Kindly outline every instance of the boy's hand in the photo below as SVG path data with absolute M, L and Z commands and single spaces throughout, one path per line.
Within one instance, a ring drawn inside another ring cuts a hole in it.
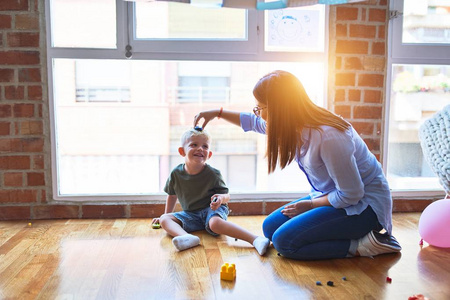
M 220 206 L 222 202 L 221 196 L 216 194 L 211 197 L 210 209 L 211 208 L 213 210 L 217 210 Z

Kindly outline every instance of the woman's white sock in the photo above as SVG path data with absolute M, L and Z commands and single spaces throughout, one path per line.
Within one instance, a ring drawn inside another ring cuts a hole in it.
M 196 246 L 200 244 L 200 240 L 197 236 L 190 234 L 187 234 L 179 236 L 173 238 L 172 241 L 173 244 L 177 250 L 182 251 Z
M 257 251 L 261 256 L 265 254 L 268 247 L 270 243 L 270 240 L 264 237 L 262 237 L 258 236 L 253 242 L 253 245 Z

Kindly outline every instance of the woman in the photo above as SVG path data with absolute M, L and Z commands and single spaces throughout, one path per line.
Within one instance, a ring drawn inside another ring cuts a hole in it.
M 388 184 L 379 163 L 352 126 L 340 117 L 316 105 L 310 100 L 301 83 L 296 77 L 286 71 L 275 71 L 266 75 L 258 81 L 253 91 L 256 101 L 256 106 L 253 110 L 254 114 L 219 110 L 201 111 L 194 119 L 194 127 L 203 118 L 203 128 L 215 117 L 222 118 L 244 129 L 267 134 L 268 173 L 272 173 L 279 164 L 281 170 L 295 160 L 299 167 L 306 175 L 312 187 L 312 193 L 306 197 L 292 202 L 271 213 L 263 223 L 263 231 L 281 255 L 294 259 L 309 260 L 364 256 L 370 256 L 401 251 L 401 246 L 391 234 L 392 228 L 392 200 Z M 385 234 L 379 233 L 384 228 Z

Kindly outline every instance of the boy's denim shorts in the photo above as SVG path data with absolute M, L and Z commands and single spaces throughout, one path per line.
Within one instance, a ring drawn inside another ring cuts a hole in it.
M 209 228 L 209 220 L 214 216 L 218 216 L 226 221 L 229 213 L 229 209 L 227 205 L 221 205 L 218 209 L 214 211 L 209 207 L 202 209 L 194 211 L 186 211 L 174 212 L 172 215 L 181 221 L 183 229 L 187 232 L 191 232 L 205 229 L 210 234 L 214 236 L 219 236 L 215 233 Z

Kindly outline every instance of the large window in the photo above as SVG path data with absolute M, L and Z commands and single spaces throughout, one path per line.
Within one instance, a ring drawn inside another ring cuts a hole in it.
M 78 1 L 48 0 L 48 56 L 51 104 L 54 195 L 56 199 L 164 199 L 162 189 L 171 170 L 184 159 L 177 152 L 182 132 L 192 126 L 193 115 L 202 110 L 220 108 L 250 112 L 255 104 L 252 92 L 253 86 L 260 77 L 275 69 L 287 70 L 299 77 L 313 100 L 322 107 L 325 102 L 326 55 L 324 51 L 325 29 L 325 8 L 319 6 L 280 10 L 277 15 L 242 9 L 212 9 L 168 2 L 131 2 L 107 0 Z M 273 199 L 278 194 L 293 192 L 308 192 L 311 186 L 295 164 L 268 176 L 265 156 L 265 136 L 254 133 L 244 133 L 240 128 L 221 120 L 215 120 L 206 127 L 212 136 L 212 156 L 209 163 L 221 171 L 232 194 L 241 194 L 243 199 L 261 198 L 261 193 L 269 193 Z M 95 17 L 84 13 L 102 11 L 101 6 L 108 6 L 108 22 L 99 28 L 92 24 L 88 30 L 83 22 Z M 266 18 L 272 18 L 270 24 L 277 24 L 280 29 L 271 33 L 276 42 L 264 42 Z M 68 26 L 78 38 L 70 39 L 64 35 Z M 282 24 L 286 19 L 292 21 L 295 17 L 298 24 Z M 308 39 L 312 31 L 320 34 L 313 39 Z
M 388 179 L 393 190 L 442 190 L 437 178 L 425 160 L 422 151 L 418 135 L 419 127 L 425 120 L 450 103 L 450 3 L 443 1 L 407 0 L 403 1 L 390 1 L 394 17 L 392 23 L 390 56 L 390 89 L 389 131 L 387 169 Z

